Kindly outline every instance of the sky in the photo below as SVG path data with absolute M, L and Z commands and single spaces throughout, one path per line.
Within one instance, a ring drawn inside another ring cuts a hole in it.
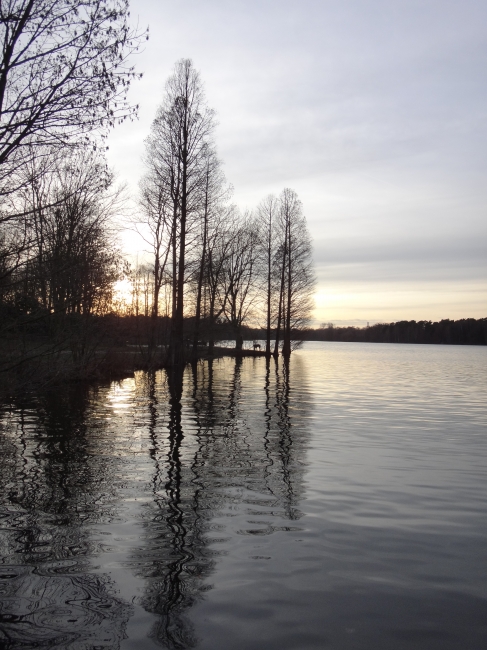
M 144 141 L 163 95 L 164 85 L 178 59 L 190 57 L 202 75 L 208 103 L 217 113 L 216 145 L 228 180 L 234 187 L 234 201 L 242 208 L 253 208 L 266 196 L 290 186 L 300 196 L 314 245 L 314 259 L 318 280 L 313 323 L 353 324 L 450 318 L 487 317 L 487 2 L 462 0 L 131 0 L 131 20 L 142 29 L 149 26 L 150 39 L 132 62 L 145 76 L 131 86 L 130 99 L 139 105 L 139 120 L 118 126 L 109 137 L 109 162 L 135 197 L 143 168 Z M 124 244 L 131 253 L 137 245 L 132 235 L 125 235 Z

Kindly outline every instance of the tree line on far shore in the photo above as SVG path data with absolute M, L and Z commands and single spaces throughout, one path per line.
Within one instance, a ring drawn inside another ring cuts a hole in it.
M 315 341 L 320 342 L 394 343 L 461 345 L 487 345 L 487 318 L 476 319 L 442 320 L 437 322 L 427 321 L 401 321 L 393 323 L 380 323 L 365 327 L 347 326 L 337 326 L 331 323 L 323 324 L 316 328 L 304 327 L 292 332 L 292 338 L 297 342 Z M 105 330 L 110 333 L 114 345 L 133 344 L 140 340 L 141 331 L 149 332 L 150 316 L 132 314 L 121 317 L 112 313 L 102 318 Z M 266 328 L 243 325 L 241 331 L 244 348 L 252 348 L 255 341 L 265 346 Z M 216 325 L 216 340 L 228 342 L 232 340 L 233 330 L 229 323 L 222 321 Z M 170 325 L 170 318 L 161 317 L 162 324 L 168 329 Z M 187 328 L 191 331 L 191 319 L 188 319 Z
M 334 326 L 331 322 L 315 329 L 306 329 L 301 334 L 305 340 L 316 341 L 331 341 L 354 342 L 388 343 L 441 344 L 464 345 L 487 345 L 487 318 L 475 319 L 469 318 L 456 320 L 445 319 L 437 322 L 427 321 L 402 321 L 391 323 L 378 323 L 366 328 Z

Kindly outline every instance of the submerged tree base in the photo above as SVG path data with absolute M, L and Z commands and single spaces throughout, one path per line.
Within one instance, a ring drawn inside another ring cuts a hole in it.
M 72 383 L 120 380 L 133 375 L 137 371 L 152 371 L 172 368 L 165 346 L 158 346 L 155 351 L 149 352 L 148 346 L 128 345 L 106 349 L 100 349 L 85 358 L 77 358 L 70 350 L 52 351 L 45 350 L 38 357 L 13 353 L 9 359 L 3 359 L 0 369 L 0 399 L 36 390 L 42 387 L 50 387 Z M 215 359 L 225 357 L 266 357 L 266 351 L 215 346 L 210 352 L 208 347 L 201 346 L 195 359 L 192 349 L 185 349 L 182 363 L 177 366 L 182 369 L 187 365 L 203 359 Z

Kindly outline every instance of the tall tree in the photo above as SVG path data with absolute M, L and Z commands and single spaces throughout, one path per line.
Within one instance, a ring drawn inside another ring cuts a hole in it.
M 149 336 L 149 355 L 151 360 L 156 348 L 156 336 L 160 295 L 164 280 L 167 276 L 166 269 L 168 264 L 171 247 L 171 237 L 173 225 L 174 204 L 167 181 L 166 171 L 154 154 L 147 156 L 147 171 L 140 184 L 140 205 L 144 219 L 136 224 L 137 231 L 150 248 L 151 263 L 153 275 L 151 305 L 151 320 Z
M 268 357 L 271 353 L 272 300 L 273 298 L 273 279 L 274 259 L 276 252 L 276 223 L 279 211 L 279 204 L 275 196 L 269 195 L 260 204 L 257 209 L 257 215 L 260 231 L 260 238 L 259 245 L 261 261 L 261 267 L 264 281 L 265 293 L 266 345 L 265 352 Z
M 280 270 L 281 282 L 279 324 L 283 326 L 283 340 L 282 355 L 288 358 L 292 353 L 292 332 L 307 322 L 312 306 L 312 295 L 315 284 L 315 277 L 312 264 L 312 254 L 311 241 L 307 227 L 305 218 L 302 213 L 302 205 L 295 191 L 286 187 L 280 195 L 280 225 L 283 238 L 281 243 Z
M 157 112 L 146 147 L 146 163 L 149 169 L 154 171 L 164 190 L 163 194 L 171 200 L 171 223 L 167 243 L 171 250 L 172 274 L 172 305 L 171 332 L 168 361 L 175 367 L 183 363 L 185 288 L 187 272 L 188 235 L 197 223 L 201 205 L 202 189 L 205 183 L 208 155 L 214 124 L 214 112 L 207 107 L 200 76 L 189 59 L 182 59 L 176 63 L 174 74 L 167 80 L 163 102 Z
M 205 287 L 205 282 L 208 278 L 207 274 L 208 266 L 208 253 L 221 226 L 220 216 L 225 209 L 224 204 L 230 195 L 231 189 L 227 187 L 224 175 L 221 169 L 221 164 L 214 150 L 208 148 L 201 191 L 200 225 L 196 233 L 199 245 L 196 246 L 196 266 L 195 270 L 196 290 L 193 337 L 192 359 L 196 361 L 197 355 L 198 341 L 200 337 L 200 326 L 202 310 L 203 291 Z

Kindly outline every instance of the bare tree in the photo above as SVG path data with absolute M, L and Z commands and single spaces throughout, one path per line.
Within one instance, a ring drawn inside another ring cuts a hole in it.
M 281 325 L 283 330 L 283 342 L 282 353 L 284 357 L 289 357 L 292 350 L 292 332 L 307 322 L 312 306 L 312 295 L 315 284 L 315 277 L 312 265 L 312 253 L 311 242 L 305 219 L 302 213 L 302 206 L 295 191 L 286 187 L 279 197 L 280 208 L 279 212 L 280 244 L 277 254 L 277 268 L 280 279 L 279 305 L 278 320 L 276 331 L 276 344 L 274 353 L 277 355 Z
M 171 248 L 174 213 L 174 202 L 164 174 L 167 171 L 158 164 L 160 161 L 148 152 L 147 159 L 147 171 L 140 184 L 140 204 L 142 213 L 144 217 L 136 226 L 137 231 L 150 248 L 151 263 L 153 277 L 151 303 L 151 323 L 149 339 L 149 354 L 153 355 L 156 345 L 157 320 L 159 315 L 159 301 L 161 289 L 166 276 L 166 269 Z
M 230 197 L 231 189 L 226 184 L 225 178 L 221 169 L 221 164 L 214 151 L 208 148 L 201 191 L 201 203 L 199 223 L 199 227 L 196 231 L 197 243 L 195 250 L 195 272 L 196 289 L 194 321 L 192 358 L 196 361 L 197 355 L 198 341 L 200 337 L 200 324 L 202 312 L 202 302 L 205 282 L 207 278 L 208 262 L 208 255 L 210 247 L 214 248 L 215 238 L 219 236 L 218 230 L 221 226 L 221 216 L 225 209 L 225 201 Z
M 243 346 L 242 325 L 248 317 L 253 304 L 255 284 L 257 279 L 258 247 L 258 228 L 256 223 L 250 215 L 246 215 L 236 226 L 230 241 L 223 274 L 223 314 L 234 330 L 237 350 L 241 350 Z
M 278 245 L 275 257 L 275 265 L 274 278 L 278 292 L 278 299 L 275 341 L 273 356 L 277 358 L 279 353 L 281 331 L 284 316 L 285 304 L 286 274 L 287 263 L 289 251 L 288 250 L 288 234 L 287 230 L 289 223 L 283 218 L 282 211 L 282 195 L 279 200 L 279 221 L 277 226 L 277 230 L 279 234 L 278 239 Z
M 31 290 L 34 276 L 38 284 L 36 296 L 31 306 L 49 304 L 44 255 L 47 234 L 45 216 L 50 208 L 49 219 L 66 214 L 66 193 L 52 193 L 49 188 L 56 173 L 52 165 L 76 148 L 92 149 L 116 122 L 135 115 L 137 109 L 127 101 L 127 91 L 136 74 L 128 61 L 129 56 L 138 49 L 145 35 L 129 27 L 128 0 L 2 0 L 0 4 L 0 183 L 0 249 L 2 301 L 12 302 L 12 296 L 27 300 L 27 289 Z M 47 199 L 57 202 L 48 205 Z M 21 279 L 23 284 L 22 290 L 18 284 Z M 87 305 L 87 295 L 82 302 Z
M 185 287 L 187 280 L 188 235 L 196 226 L 201 208 L 202 189 L 205 185 L 208 156 L 214 122 L 214 112 L 207 107 L 200 78 L 191 61 L 184 58 L 176 63 L 174 74 L 167 81 L 163 103 L 157 112 L 146 146 L 146 164 L 148 171 L 160 185 L 161 193 L 171 212 L 170 230 L 166 242 L 171 251 L 172 301 L 171 335 L 169 353 L 169 363 L 174 366 L 182 365 L 183 361 Z
M 227 262 L 232 253 L 233 247 L 233 240 L 236 229 L 236 209 L 234 205 L 228 206 L 222 205 L 215 215 L 210 225 L 207 241 L 207 248 L 205 274 L 205 288 L 207 295 L 207 313 L 209 354 L 213 354 L 215 338 L 215 326 L 225 310 L 227 298 L 225 278 L 227 270 Z
M 77 144 L 101 136 L 116 122 L 134 115 L 135 109 L 127 102 L 127 91 L 136 74 L 128 62 L 128 57 L 138 49 L 143 35 L 130 28 L 128 22 L 128 0 L 2 0 L 0 7 L 0 195 L 6 196 L 16 190 L 20 181 L 18 173 L 33 155 L 40 155 L 53 147 Z M 9 218 L 9 211 L 4 208 L 2 218 Z
M 268 357 L 271 353 L 272 304 L 274 292 L 273 273 L 275 265 L 274 260 L 276 253 L 276 246 L 277 220 L 279 212 L 279 204 L 275 196 L 269 195 L 260 204 L 257 209 L 257 217 L 260 231 L 259 248 L 262 275 L 264 280 L 266 332 L 266 346 L 265 351 Z
M 118 191 L 109 191 L 113 179 L 103 158 L 97 154 L 80 151 L 53 162 L 49 180 L 44 174 L 42 187 L 37 183 L 39 176 L 34 174 L 33 183 L 22 191 L 27 212 L 32 216 L 27 223 L 31 231 L 31 245 L 19 279 L 27 289 L 28 294 L 48 313 L 76 313 L 83 314 L 102 313 L 108 309 L 113 283 L 119 276 L 119 258 L 110 235 L 110 220 L 118 201 Z
M 91 316 L 109 313 L 112 307 L 114 282 L 120 278 L 122 261 L 113 236 L 110 218 L 117 207 L 118 192 L 110 189 L 112 178 L 101 155 L 84 149 L 53 160 L 49 173 L 42 176 L 34 174 L 35 185 L 24 185 L 22 193 L 26 214 L 31 216 L 23 221 L 28 245 L 2 293 L 2 335 L 8 342 L 1 355 L 0 366 L 1 371 L 32 360 L 48 359 L 61 350 L 71 349 L 74 365 L 81 374 L 94 359 L 95 350 L 100 341 L 96 320 Z M 14 222 L 7 222 L 6 226 L 10 228 Z
M 133 268 L 129 263 L 129 269 L 127 275 L 131 285 L 131 293 L 130 313 L 137 317 L 141 315 L 148 317 L 152 306 L 152 301 L 154 294 L 153 284 L 154 280 L 154 273 L 153 268 L 149 264 L 139 263 L 138 257 Z

